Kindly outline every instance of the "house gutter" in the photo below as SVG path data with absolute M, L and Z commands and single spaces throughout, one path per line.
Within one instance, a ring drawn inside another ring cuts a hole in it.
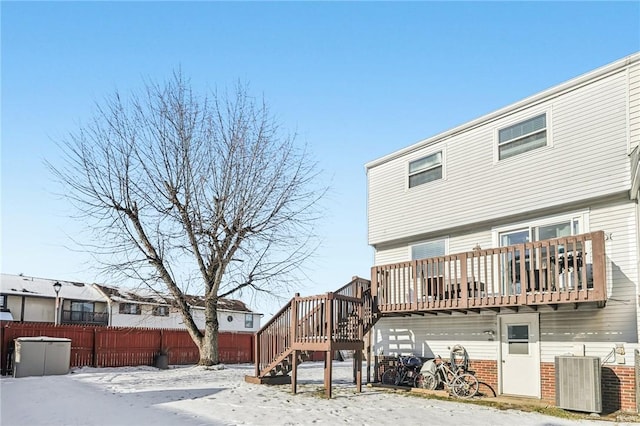
M 594 81 L 607 77 L 624 69 L 635 63 L 640 61 L 640 53 L 636 53 L 582 75 L 568 81 L 493 112 L 449 130 L 418 142 L 412 145 L 365 164 L 366 172 L 370 169 L 406 155 L 428 146 L 451 138 L 459 134 L 497 120 L 508 114 L 526 109 L 581 87 Z

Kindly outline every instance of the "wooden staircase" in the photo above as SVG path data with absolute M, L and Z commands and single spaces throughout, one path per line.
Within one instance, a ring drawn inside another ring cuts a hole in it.
M 356 276 L 350 282 L 335 292 L 317 296 L 301 297 L 297 294 L 266 324 L 255 335 L 255 375 L 244 377 L 247 382 L 266 384 L 292 384 L 293 394 L 297 391 L 297 365 L 310 359 L 312 352 L 325 351 L 325 394 L 331 398 L 331 361 L 336 350 L 354 350 L 354 373 L 359 392 L 361 388 L 361 374 L 362 354 L 365 344 L 365 337 L 378 319 L 378 314 L 371 290 L 371 281 Z

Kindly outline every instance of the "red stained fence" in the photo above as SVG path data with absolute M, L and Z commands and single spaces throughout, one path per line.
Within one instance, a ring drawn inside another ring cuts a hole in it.
M 164 329 L 150 329 L 70 325 L 61 325 L 57 326 L 47 323 L 0 322 L 1 373 L 6 374 L 7 356 L 10 344 L 15 338 L 45 336 L 71 339 L 71 367 L 91 366 L 96 367 L 112 367 L 146 365 L 154 365 L 156 355 L 165 350 L 169 357 L 169 364 L 196 364 L 199 359 L 199 352 L 186 330 Z M 253 363 L 254 334 L 221 332 L 218 341 L 220 363 Z

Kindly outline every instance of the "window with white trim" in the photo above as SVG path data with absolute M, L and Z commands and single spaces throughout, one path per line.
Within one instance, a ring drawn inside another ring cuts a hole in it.
M 442 179 L 443 175 L 443 159 L 442 151 L 440 151 L 430 155 L 410 162 L 409 167 L 408 184 L 410 188 L 436 180 Z
M 443 294 L 443 288 L 437 284 L 440 279 L 445 273 L 445 261 L 437 261 L 433 260 L 429 261 L 422 261 L 417 263 L 417 275 L 422 283 L 417 290 L 417 298 L 430 297 L 435 297 Z M 447 249 L 448 238 L 442 239 L 427 241 L 416 244 L 410 246 L 410 250 L 411 260 L 431 259 L 446 255 Z M 414 288 L 408 288 L 406 292 L 409 300 L 413 298 L 414 293 Z
M 583 220 L 581 216 L 571 218 L 551 220 L 534 224 L 532 226 L 518 227 L 508 230 L 499 233 L 499 242 L 500 246 L 505 246 L 519 244 L 533 241 L 537 241 L 558 238 L 566 236 L 576 235 L 581 233 L 581 228 L 580 224 Z
M 547 114 L 544 113 L 539 115 L 501 129 L 498 132 L 498 159 L 501 160 L 538 148 L 543 147 L 547 145 Z
M 411 260 L 415 260 L 428 258 L 442 256 L 446 254 L 446 239 L 435 240 L 416 244 L 411 246 Z
M 254 324 L 253 318 L 253 314 L 245 314 L 245 328 L 253 328 Z
M 508 252 L 500 255 L 500 262 L 502 266 L 500 280 L 508 294 L 519 294 L 522 286 L 521 279 L 527 283 L 527 291 L 540 288 L 542 275 L 549 285 L 564 285 L 563 280 L 572 278 L 562 276 L 562 270 L 571 267 L 565 265 L 560 259 L 564 256 L 574 256 L 561 243 L 548 247 L 544 245 L 534 248 L 529 247 L 523 252 Z M 549 240 L 576 235 L 587 232 L 588 224 L 588 218 L 587 213 L 579 213 L 571 215 L 557 216 L 494 230 L 496 233 L 498 245 L 502 247 L 530 243 L 528 242 Z M 590 243 L 586 242 L 579 245 L 580 259 L 579 263 L 574 263 L 581 265 L 589 260 Z M 547 259 L 557 268 L 552 279 L 558 282 L 554 283 L 547 277 L 546 270 L 550 268 Z M 592 288 L 593 284 L 590 266 L 587 264 L 587 288 Z M 522 265 L 528 273 L 526 277 L 520 277 Z M 573 245 L 569 250 L 573 250 L 577 246 Z M 558 262 L 554 257 L 558 255 Z M 524 265 L 520 262 L 524 261 Z

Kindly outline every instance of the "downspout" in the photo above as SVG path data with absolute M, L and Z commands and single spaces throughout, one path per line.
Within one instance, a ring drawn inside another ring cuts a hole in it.
M 24 322 L 25 303 L 25 300 L 26 296 L 23 295 L 21 299 L 21 309 L 20 318 L 20 322 Z
M 108 311 L 107 309 L 108 317 L 108 324 L 106 325 L 111 326 L 112 324 L 112 305 L 113 305 L 112 301 L 101 289 L 101 288 L 94 283 L 92 286 L 93 286 L 93 288 L 97 290 L 99 294 L 103 296 L 108 306 Z
M 636 309 L 636 327 L 637 333 L 640 333 L 640 289 L 638 281 L 640 281 L 640 207 L 638 198 L 632 199 L 635 204 L 635 230 L 636 236 L 635 240 L 636 244 L 636 297 L 634 298 L 634 302 Z

